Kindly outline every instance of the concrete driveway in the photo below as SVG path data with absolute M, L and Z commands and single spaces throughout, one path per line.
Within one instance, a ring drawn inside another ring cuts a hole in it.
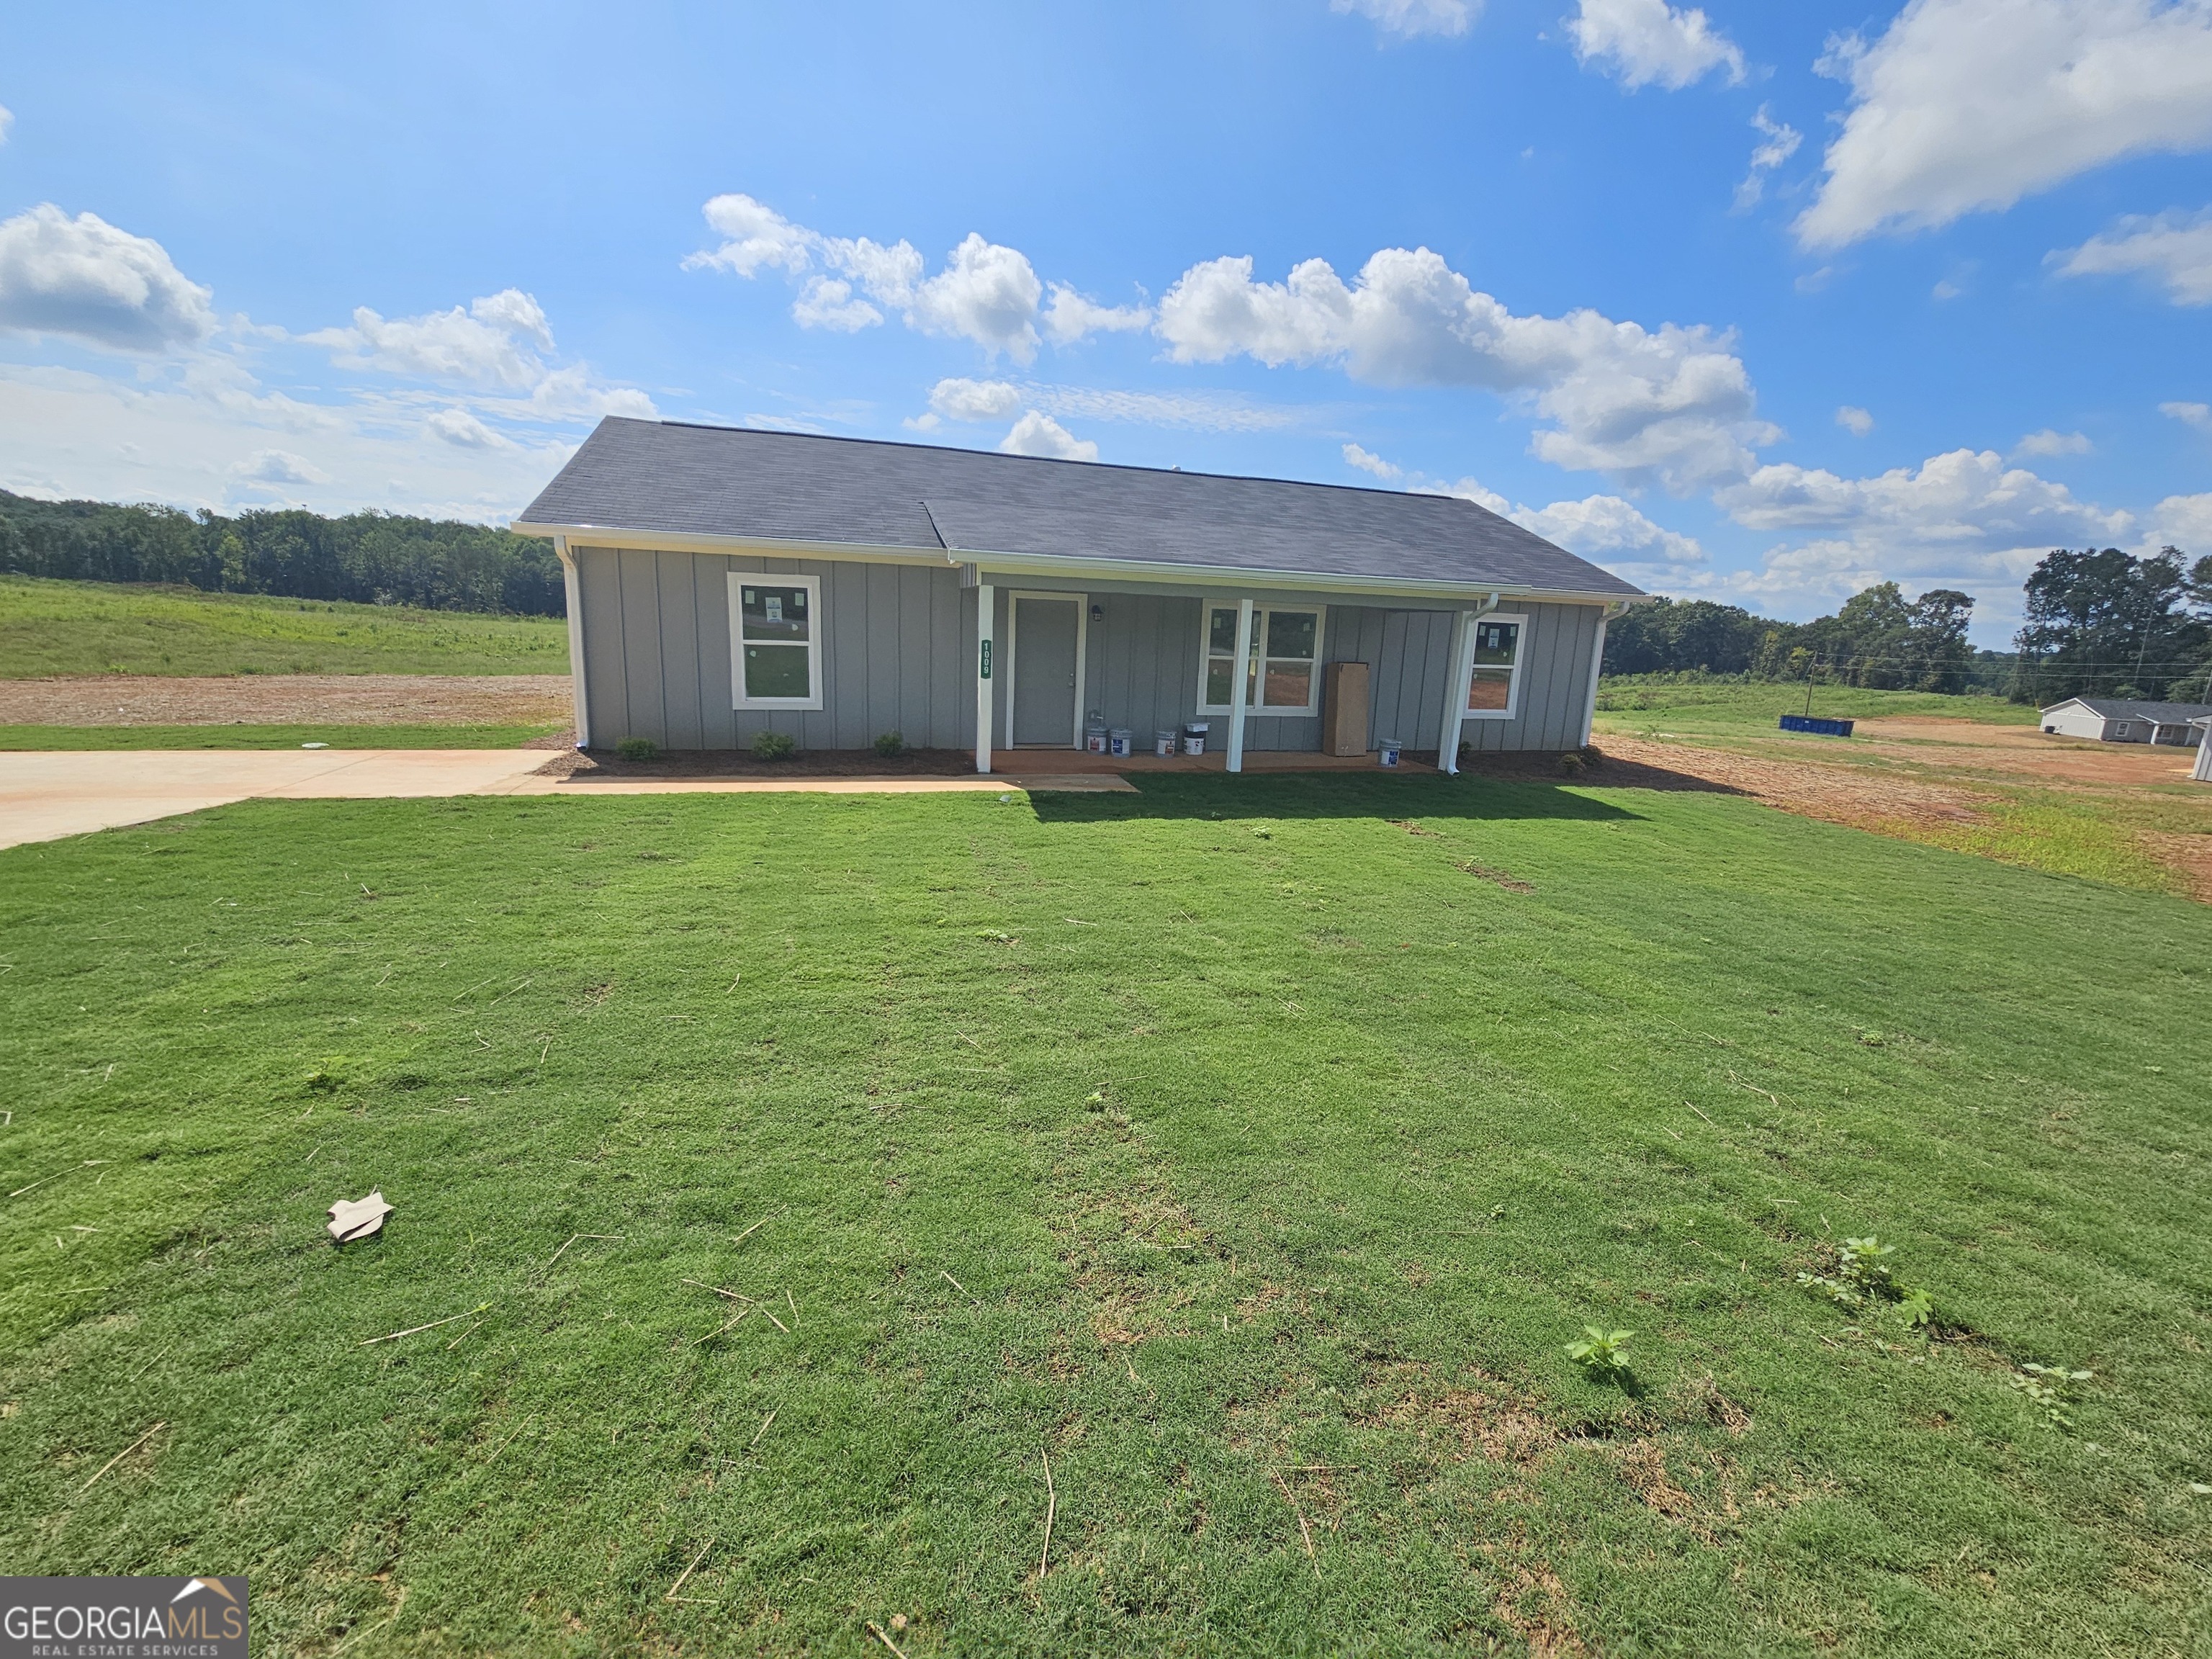
M 350 799 L 444 796 L 482 793 L 520 781 L 549 758 L 544 750 L 137 750 L 0 753 L 0 847 L 44 841 L 194 811 L 250 798 Z
M 777 779 L 617 779 L 537 775 L 550 757 L 546 750 L 222 750 L 0 751 L 0 848 L 54 839 L 187 813 L 248 799 L 396 799 L 483 794 L 583 796 L 641 793 L 963 793 L 1043 788 L 1080 792 L 1127 791 L 1131 785 L 1111 775 L 873 778 L 864 776 Z

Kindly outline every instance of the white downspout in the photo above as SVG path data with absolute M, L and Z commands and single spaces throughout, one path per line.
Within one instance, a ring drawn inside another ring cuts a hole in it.
M 554 549 L 563 569 L 565 600 L 571 670 L 573 716 L 578 750 L 589 748 L 591 741 L 581 610 L 580 569 L 564 537 L 554 538 Z
M 1225 769 L 1233 775 L 1243 771 L 1246 717 L 1249 705 L 1248 694 L 1249 659 L 1252 641 L 1254 607 L 1249 597 L 1240 599 L 1232 684 L 1231 712 Z
M 1458 775 L 1457 754 L 1468 700 L 1471 688 L 1474 629 L 1478 618 L 1499 606 L 1503 592 L 1492 590 L 1477 609 L 1456 613 L 1452 629 L 1446 704 L 1439 735 L 1437 769 L 1445 775 Z
M 976 586 L 978 649 L 976 665 L 976 771 L 985 775 L 992 773 L 992 746 L 994 599 L 995 589 L 990 583 L 981 583 Z

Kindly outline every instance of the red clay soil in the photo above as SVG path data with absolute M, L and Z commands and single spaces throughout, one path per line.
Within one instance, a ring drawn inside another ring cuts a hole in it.
M 2188 781 L 2196 757 L 2195 750 L 2172 746 L 2092 742 L 2047 734 L 2033 726 L 2003 726 L 1942 718 L 1887 718 L 1857 721 L 1852 742 L 1892 760 L 1974 769 L 2041 781 L 2104 786 L 2159 784 Z
M 1606 787 L 1715 791 L 1744 795 L 1784 811 L 1852 827 L 1881 830 L 1905 823 L 1972 823 L 1980 817 L 1978 808 L 1993 798 L 1966 790 L 1882 775 L 1863 769 L 1810 762 L 1762 759 L 1675 744 L 1609 734 L 1594 752 L 1596 761 L 1580 774 L 1566 773 L 1556 756 L 1480 757 L 1466 769 L 1482 775 L 1573 779 Z
M 568 676 L 256 675 L 200 678 L 106 676 L 0 681 L 0 725 L 459 724 L 518 726 L 568 720 L 573 710 Z

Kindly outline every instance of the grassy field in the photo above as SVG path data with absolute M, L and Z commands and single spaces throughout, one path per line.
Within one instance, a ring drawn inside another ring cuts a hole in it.
M 1594 729 L 1638 734 L 1730 735 L 1775 731 L 1778 715 L 1807 712 L 1807 689 L 1803 684 L 1673 682 L 1652 677 L 1613 677 L 1601 683 Z M 1885 716 L 1941 717 L 2005 725 L 2035 725 L 2037 710 L 1996 697 L 1875 690 L 1816 684 L 1811 688 L 1811 714 L 1819 718 L 1865 720 Z
M 2212 1056 L 2184 1030 L 2212 974 L 2212 911 L 1832 828 L 1726 796 L 1407 778 L 1144 778 L 1139 796 L 748 797 L 251 805 L 0 855 L 0 951 L 12 1120 L 0 1133 L 0 1554 L 17 1572 L 246 1571 L 268 1651 L 882 1653 L 1018 1652 L 2194 1655 L 2212 1641 Z M 1798 1285 L 1842 1237 L 1875 1233 L 1935 1325 L 1880 1298 L 1854 1312 Z M 382 1238 L 336 1250 L 320 1231 L 325 1206 L 377 1187 L 398 1207 Z M 1561 1350 L 1589 1324 L 1634 1330 L 1626 1378 L 1585 1377 Z M 2024 1364 L 2079 1370 L 2052 1420 Z
M 514 748 L 562 729 L 559 725 L 501 726 L 467 724 L 347 725 L 331 724 L 314 726 L 107 726 L 0 725 L 0 751 L 291 749 L 318 741 L 337 749 L 428 748 L 437 749 Z
M 261 673 L 556 674 L 568 672 L 567 626 L 564 620 L 453 612 L 0 575 L 0 677 L 16 678 L 118 672 L 140 675 L 196 676 Z

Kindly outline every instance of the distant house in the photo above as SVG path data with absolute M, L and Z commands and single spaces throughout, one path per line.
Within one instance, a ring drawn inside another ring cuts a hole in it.
M 731 749 L 774 730 L 811 749 L 858 750 L 892 730 L 916 747 L 973 749 L 981 772 L 1003 750 L 1081 747 L 1093 722 L 1132 732 L 1137 751 L 1197 720 L 1233 772 L 1247 750 L 1320 751 L 1353 754 L 1391 738 L 1455 769 L 1458 749 L 1565 750 L 1587 743 L 1607 620 L 1640 591 L 1502 517 L 1455 497 L 1017 457 L 926 446 L 613 418 L 604 421 L 514 527 L 551 539 L 565 568 L 579 742 L 591 747 L 641 736 L 674 750 Z
M 2212 715 L 2212 705 L 2077 697 L 2041 709 L 2043 732 L 2098 741 L 2196 746 L 2203 740 L 2203 718 Z

